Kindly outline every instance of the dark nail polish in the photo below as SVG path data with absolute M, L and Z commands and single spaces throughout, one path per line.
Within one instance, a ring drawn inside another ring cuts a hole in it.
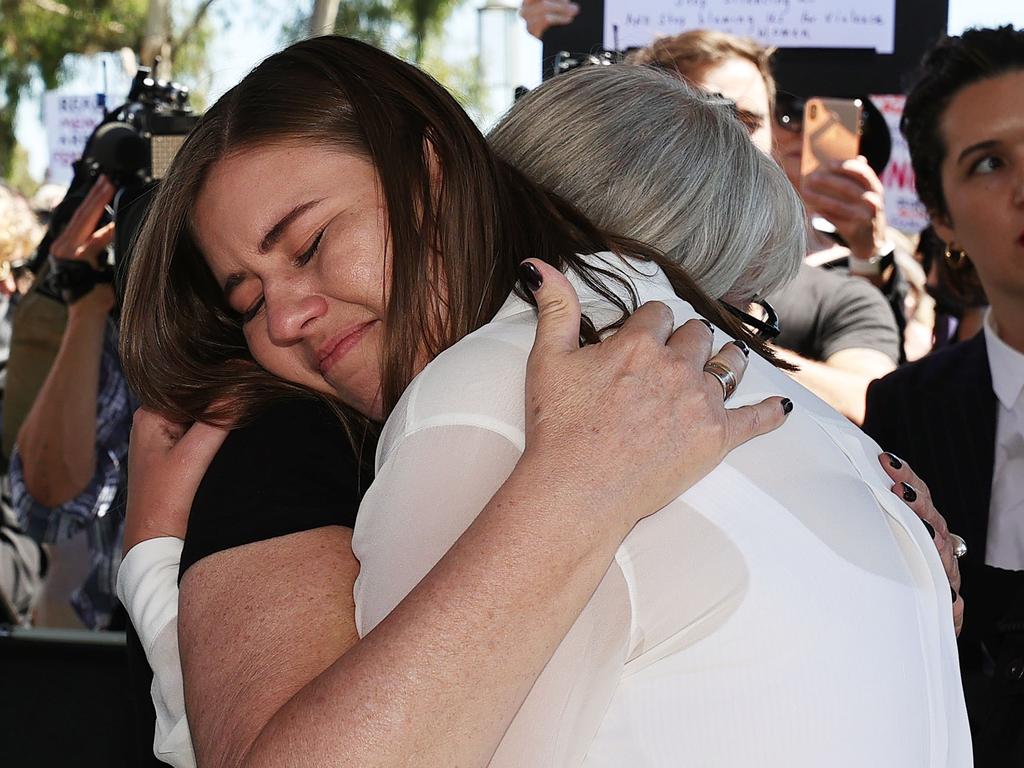
M 749 357 L 750 352 L 749 348 L 747 344 L 741 340 L 737 340 L 733 342 L 740 350 L 744 355 L 744 356 Z
M 901 482 L 902 490 L 902 496 L 905 501 L 911 503 L 917 500 L 917 492 L 912 486 L 905 482 Z
M 952 603 L 953 602 L 954 603 L 957 601 L 958 595 L 955 589 L 951 586 Z
M 930 525 L 927 521 L 921 520 L 924 526 L 928 532 L 930 537 L 934 539 L 935 537 L 935 531 L 932 525 Z
M 696 318 L 702 322 L 707 328 L 710 334 L 714 335 L 714 328 L 711 322 L 703 318 Z
M 783 409 L 784 414 L 788 414 L 793 410 L 794 406 L 793 402 L 790 399 L 786 398 L 781 401 L 782 411 Z
M 903 462 L 894 454 L 890 452 L 885 452 L 891 467 L 898 470 L 903 468 Z
M 530 262 L 522 262 L 519 266 L 520 280 L 523 286 L 531 292 L 536 292 L 542 285 L 543 279 L 538 269 Z

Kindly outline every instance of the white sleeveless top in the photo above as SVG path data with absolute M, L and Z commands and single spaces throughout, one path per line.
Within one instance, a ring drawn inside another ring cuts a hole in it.
M 877 464 L 878 447 L 846 419 L 766 362 L 754 355 L 731 407 L 777 395 L 789 396 L 796 405 L 783 427 L 732 452 L 721 466 L 659 513 L 640 522 L 624 541 L 601 585 L 539 678 L 494 756 L 492 766 L 807 768 L 958 768 L 972 764 L 970 739 L 958 667 L 949 585 L 934 545 L 916 515 L 888 490 L 892 483 Z M 510 473 L 524 447 L 524 376 L 537 324 L 534 309 L 513 294 L 492 321 L 439 356 L 414 380 L 388 421 L 377 449 L 377 476 L 358 514 L 352 546 L 362 566 L 355 588 L 357 626 L 363 636 L 385 617 L 459 537 Z M 677 325 L 697 315 L 655 266 L 598 255 L 632 279 L 641 301 L 660 300 L 671 306 Z M 599 327 L 616 314 L 603 299 L 574 278 L 585 311 Z M 718 330 L 715 347 L 729 339 Z

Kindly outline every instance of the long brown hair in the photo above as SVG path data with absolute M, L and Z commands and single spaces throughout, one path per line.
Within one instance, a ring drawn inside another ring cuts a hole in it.
M 701 291 L 683 270 L 646 246 L 600 231 L 569 204 L 540 188 L 494 155 L 471 120 L 445 89 L 420 70 L 366 44 L 340 37 L 322 37 L 300 42 L 265 60 L 206 113 L 180 150 L 160 188 L 136 243 L 122 310 L 121 354 L 126 377 L 143 404 L 173 419 L 238 424 L 275 398 L 305 393 L 300 388 L 271 376 L 254 361 L 246 345 L 240 317 L 229 307 L 204 260 L 193 233 L 193 204 L 211 166 L 226 155 L 257 146 L 293 139 L 344 148 L 369 158 L 376 169 L 387 209 L 392 258 L 390 297 L 385 319 L 381 377 L 384 414 L 389 413 L 416 372 L 416 362 L 426 352 L 431 358 L 490 320 L 513 289 L 532 302 L 517 286 L 517 265 L 527 257 L 539 258 L 563 270 L 569 268 L 622 310 L 622 320 L 636 307 L 620 300 L 606 284 L 612 276 L 588 265 L 577 255 L 610 250 L 658 263 L 666 272 L 677 294 L 691 303 L 698 312 L 771 359 L 770 352 Z M 598 330 L 584 322 L 583 339 L 596 342 Z

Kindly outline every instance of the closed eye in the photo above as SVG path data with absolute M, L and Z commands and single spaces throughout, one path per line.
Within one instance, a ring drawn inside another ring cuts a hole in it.
M 297 266 L 303 266 L 309 263 L 316 254 L 317 254 L 326 229 L 325 227 L 319 231 L 308 249 L 299 255 L 293 262 Z
M 318 252 L 326 227 L 325 227 L 318 232 L 310 246 L 293 260 L 293 264 L 298 267 L 308 264 Z M 248 310 L 244 311 L 241 315 L 241 323 L 246 324 L 253 320 L 264 306 L 265 300 L 261 295 Z
M 241 318 L 242 323 L 246 324 L 255 318 L 264 304 L 264 297 L 260 296 L 254 304 L 249 309 L 242 313 Z

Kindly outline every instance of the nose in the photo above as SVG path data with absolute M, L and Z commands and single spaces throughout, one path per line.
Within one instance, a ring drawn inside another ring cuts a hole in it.
M 272 343 L 279 346 L 288 346 L 301 340 L 316 326 L 316 320 L 324 315 L 327 309 L 327 303 L 323 296 L 305 289 L 299 283 L 288 286 L 284 286 L 272 291 L 265 288 L 264 295 L 269 337 Z

